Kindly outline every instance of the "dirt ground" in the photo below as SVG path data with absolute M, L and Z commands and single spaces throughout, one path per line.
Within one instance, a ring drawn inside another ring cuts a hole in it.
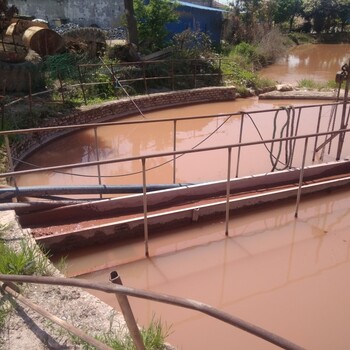
M 125 326 L 123 317 L 109 306 L 105 304 L 87 292 L 78 288 L 53 286 L 37 285 L 31 285 L 25 286 L 23 295 L 34 303 L 41 306 L 46 310 L 60 318 L 70 323 L 91 335 L 101 334 L 110 330 L 121 332 L 125 331 Z M 58 326 L 39 315 L 27 307 L 18 303 L 18 308 L 10 313 L 5 328 L 0 331 L 0 349 L 9 350 L 16 350 L 23 349 L 27 350 L 50 349 L 83 349 L 83 345 L 75 342 L 72 336 Z M 10 225 L 6 233 L 2 238 L 9 244 L 18 244 L 19 240 L 23 238 L 31 239 L 29 233 L 21 229 L 17 221 L 13 211 L 2 211 L 0 214 L 0 225 Z M 0 294 L 0 303 L 5 301 L 4 295 Z M 53 268 L 53 273 L 59 276 L 59 272 Z

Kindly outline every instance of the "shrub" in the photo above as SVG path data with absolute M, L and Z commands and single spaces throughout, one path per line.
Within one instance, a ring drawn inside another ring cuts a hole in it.
M 337 83 L 336 82 L 332 80 L 325 82 L 319 82 L 312 79 L 303 79 L 299 81 L 298 82 L 298 88 L 301 88 L 311 90 L 333 90 L 338 88 L 339 87 Z
M 277 27 L 269 32 L 262 38 L 258 44 L 257 50 L 256 50 L 259 55 L 260 59 L 260 63 L 263 65 L 274 63 L 277 59 L 285 54 L 287 49 L 288 43 L 286 39 L 279 30 Z
M 175 34 L 173 38 L 174 46 L 174 54 L 177 58 L 194 59 L 206 57 L 210 56 L 212 52 L 212 43 L 210 37 L 206 34 L 200 31 L 193 31 L 188 29 L 178 34 Z

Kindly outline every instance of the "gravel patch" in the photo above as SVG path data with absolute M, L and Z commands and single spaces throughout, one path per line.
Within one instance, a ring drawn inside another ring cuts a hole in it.
M 124 27 L 118 27 L 114 28 L 99 28 L 102 29 L 106 34 L 106 39 L 109 40 L 126 40 L 127 38 L 127 29 Z M 84 28 L 77 24 L 71 23 L 68 23 L 64 24 L 60 25 L 62 26 L 54 27 L 50 28 L 55 31 L 59 34 L 61 35 L 71 30 L 75 29 Z
M 111 329 L 122 333 L 126 330 L 123 316 L 112 308 L 87 292 L 78 288 L 62 286 L 52 286 L 28 284 L 24 288 L 23 295 L 34 303 L 92 336 L 107 332 Z M 71 336 L 65 330 L 36 313 L 29 308 L 18 303 L 19 307 L 10 314 L 4 328 L 0 332 L 0 349 L 13 350 L 23 349 L 27 350 L 50 349 L 83 349 L 83 344 L 76 344 Z M 17 247 L 21 239 L 33 240 L 28 231 L 22 230 L 16 219 L 14 211 L 2 211 L 0 215 L 0 225 L 11 225 L 2 238 L 10 245 Z M 52 266 L 53 274 L 59 277 L 60 273 Z M 5 302 L 4 296 L 0 293 L 0 302 Z

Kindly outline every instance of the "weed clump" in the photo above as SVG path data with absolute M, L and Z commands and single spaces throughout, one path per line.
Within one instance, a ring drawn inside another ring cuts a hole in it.
M 331 80 L 326 82 L 319 82 L 312 79 L 303 79 L 299 81 L 298 82 L 298 87 L 299 89 L 312 90 L 325 91 L 334 90 L 338 87 L 336 82 Z

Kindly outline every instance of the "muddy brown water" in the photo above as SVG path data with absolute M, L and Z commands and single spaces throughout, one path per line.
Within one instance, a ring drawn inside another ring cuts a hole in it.
M 349 349 L 348 322 L 350 315 L 350 304 L 347 299 L 350 291 L 349 273 L 350 269 L 349 191 L 345 190 L 301 199 L 298 219 L 294 218 L 295 203 L 285 203 L 247 211 L 231 217 L 229 237 L 224 236 L 224 222 L 207 222 L 175 232 L 169 231 L 164 235 L 150 239 L 150 258 L 144 259 L 144 242 L 130 242 L 100 246 L 70 253 L 68 257 L 67 275 L 102 281 L 108 281 L 110 271 L 117 269 L 126 286 L 195 299 L 211 305 L 276 333 L 308 349 Z M 147 325 L 153 317 L 160 319 L 171 328 L 167 340 L 179 349 L 193 350 L 272 349 L 278 348 L 246 333 L 197 312 L 133 298 L 129 298 L 139 324 Z M 295 101 L 273 101 L 263 102 L 253 99 L 184 107 L 148 114 L 147 118 L 156 118 L 223 113 L 222 120 L 209 119 L 180 123 L 177 141 L 178 149 L 192 147 L 209 135 L 229 113 L 244 110 L 263 109 L 295 103 Z M 171 124 L 129 127 L 123 129 L 99 128 L 100 157 L 126 156 L 172 150 L 172 135 Z M 93 131 L 85 131 L 70 137 L 58 140 L 30 158 L 29 162 L 44 165 L 57 165 L 68 159 L 72 162 L 96 159 Z M 217 166 L 225 155 L 207 155 L 199 159 L 182 159 L 177 172 L 177 182 L 207 181 L 222 178 L 224 171 Z M 19 185 L 52 184 L 80 184 L 82 179 L 68 174 L 49 173 L 41 176 L 17 178 Z M 267 171 L 265 150 L 255 149 L 253 155 L 245 154 L 240 176 Z M 239 118 L 232 118 L 204 145 L 226 144 L 238 139 Z M 149 183 L 171 183 L 172 169 L 168 164 L 149 175 Z M 254 119 L 265 138 L 271 136 L 273 113 Z M 117 167 L 104 167 L 103 172 L 113 176 L 127 172 L 137 172 L 140 168 L 132 163 Z M 308 74 L 301 66 L 298 72 L 277 73 L 281 81 L 296 81 Z M 329 64 L 321 65 L 324 80 L 332 79 L 344 60 L 343 56 L 337 59 L 332 73 Z M 303 132 L 314 132 L 317 115 L 316 110 L 310 110 L 302 127 Z M 106 179 L 107 183 L 140 183 L 140 176 L 134 175 L 127 178 L 122 177 Z M 288 61 L 293 66 L 297 62 L 310 63 L 316 70 L 318 66 L 305 52 L 305 56 L 291 56 Z M 257 139 L 257 133 L 252 124 L 246 123 L 244 140 Z M 115 296 L 96 293 L 101 299 L 118 308 Z M 326 47 L 313 46 L 311 51 L 321 56 Z M 87 175 L 96 175 L 96 168 L 86 168 L 80 171 Z M 325 110 L 321 123 L 327 124 L 329 111 Z M 96 184 L 96 178 L 87 178 L 86 183 Z M 296 103 L 311 104 L 310 100 Z M 336 47 L 326 46 L 331 50 Z M 350 44 L 345 51 L 349 52 Z
M 311 79 L 317 81 L 325 81 L 332 80 L 334 81 L 336 73 L 345 63 L 349 63 L 350 55 L 350 44 L 309 44 L 294 47 L 286 56 L 282 58 L 276 63 L 261 70 L 262 75 L 279 82 L 290 83 L 295 83 L 304 79 Z
M 87 266 L 100 267 L 108 263 L 116 266 L 81 277 L 107 283 L 111 271 L 116 269 L 126 286 L 193 299 L 206 303 L 282 336 L 308 349 L 326 350 L 333 349 L 348 349 L 350 345 L 348 334 L 350 280 L 346 277 L 350 272 L 349 190 L 321 196 L 315 196 L 302 200 L 298 219 L 294 218 L 294 203 L 250 210 L 239 216 L 232 215 L 229 237 L 225 238 L 223 222 L 205 223 L 176 232 L 168 231 L 166 236 L 150 239 L 150 258 L 143 258 L 143 242 L 121 246 L 110 244 L 99 249 L 90 249 L 87 254 L 75 253 L 69 257 L 68 276 L 85 271 Z M 170 326 L 169 342 L 181 349 L 199 350 L 216 348 L 222 350 L 278 349 L 275 346 L 235 328 L 197 312 L 134 298 L 129 298 L 139 324 L 147 325 L 153 317 L 161 319 L 164 325 Z M 118 309 L 115 295 L 95 294 Z M 132 263 L 123 264 L 119 262 L 133 259 Z
M 177 122 L 176 150 L 232 144 L 239 142 L 240 116 L 229 116 L 232 112 L 274 109 L 281 106 L 297 105 L 293 100 L 273 101 L 259 101 L 256 97 L 227 102 L 211 103 L 180 107 L 171 110 L 163 110 L 145 114 L 147 120 L 166 119 L 177 117 L 201 116 L 221 114 L 221 117 L 181 121 Z M 173 150 L 173 123 L 169 121 L 138 125 L 112 126 L 97 128 L 99 151 L 99 159 L 123 158 Z M 92 161 L 97 159 L 93 130 L 84 130 L 50 143 L 40 152 L 34 154 L 25 161 L 29 163 L 44 166 L 51 166 Z M 195 183 L 226 179 L 227 173 L 227 149 L 218 151 L 197 153 L 179 157 L 176 162 L 176 183 Z M 72 168 L 61 172 L 53 172 L 16 176 L 18 186 L 37 185 L 87 185 L 98 184 L 97 167 Z M 272 139 L 274 135 L 279 136 L 287 117 L 286 113 L 281 111 L 276 118 L 276 111 L 245 115 L 242 142 L 260 141 L 260 135 L 265 139 Z M 141 161 L 134 161 L 100 166 L 104 184 L 111 185 L 142 184 Z M 267 172 L 271 170 L 271 163 L 269 155 L 264 145 L 242 149 L 239 176 L 243 176 Z M 147 184 L 173 183 L 173 165 L 169 156 L 147 160 Z M 316 133 L 318 114 L 318 107 L 311 107 L 303 111 L 298 131 L 298 135 Z M 326 106 L 322 110 L 321 130 L 326 131 L 332 107 Z M 297 141 L 294 162 L 295 166 L 300 166 L 303 141 Z M 237 148 L 233 151 L 232 174 L 236 172 Z M 315 105 L 317 101 L 297 101 L 298 105 Z M 297 111 L 293 126 L 297 127 Z M 313 150 L 310 146 L 308 164 Z M 140 120 L 139 115 L 129 119 Z M 326 154 L 326 160 L 335 160 Z M 274 120 L 277 126 L 274 131 Z M 254 159 L 250 158 L 254 153 Z

